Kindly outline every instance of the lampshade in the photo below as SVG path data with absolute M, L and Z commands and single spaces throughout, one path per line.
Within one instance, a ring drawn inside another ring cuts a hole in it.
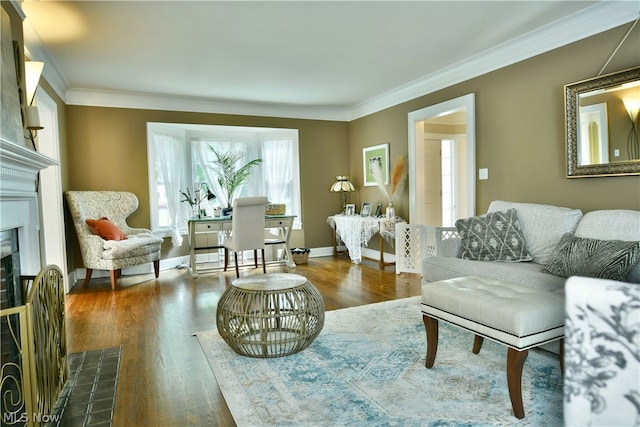
M 30 130 L 42 130 L 43 128 L 40 123 L 38 107 L 34 106 L 27 106 L 25 110 L 26 112 L 26 128 Z
M 331 185 L 330 190 L 332 192 L 350 192 L 355 191 L 354 185 L 348 180 L 348 176 L 336 176 L 336 182 Z
M 638 116 L 638 114 L 640 110 L 640 99 L 637 99 L 630 98 L 626 99 L 623 99 L 623 102 L 632 122 L 636 123 Z
M 38 86 L 41 74 L 44 66 L 44 62 L 34 61 L 25 61 L 25 81 L 27 101 L 28 106 L 32 105 L 36 90 Z

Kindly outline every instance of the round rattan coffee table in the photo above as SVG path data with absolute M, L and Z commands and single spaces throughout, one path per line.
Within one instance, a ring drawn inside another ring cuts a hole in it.
M 324 305 L 322 297 L 316 288 L 304 277 L 296 274 L 280 273 L 249 276 L 233 280 L 231 286 L 225 290 L 218 303 L 217 310 L 217 328 L 221 336 L 232 349 L 239 354 L 251 357 L 264 358 L 272 358 L 290 355 L 307 348 L 320 332 L 324 324 Z

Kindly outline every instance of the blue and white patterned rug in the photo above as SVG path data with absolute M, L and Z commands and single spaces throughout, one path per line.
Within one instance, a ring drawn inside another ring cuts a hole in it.
M 520 421 L 513 416 L 506 380 L 506 347 L 486 340 L 479 355 L 472 354 L 473 335 L 440 322 L 439 347 L 434 367 L 429 370 L 424 367 L 426 341 L 418 297 L 404 299 L 327 312 L 324 328 L 316 340 L 306 349 L 292 356 L 270 359 L 257 359 L 236 355 L 214 330 L 196 334 L 236 423 L 240 426 L 394 426 L 562 426 L 562 380 L 557 355 L 543 351 L 531 350 L 524 366 L 522 383 L 525 418 Z

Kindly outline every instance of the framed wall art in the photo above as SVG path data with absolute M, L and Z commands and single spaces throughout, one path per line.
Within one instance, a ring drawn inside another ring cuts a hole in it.
M 363 181 L 365 186 L 372 186 L 376 185 L 376 175 L 378 175 L 378 179 L 384 183 L 384 185 L 388 185 L 389 181 L 389 143 L 363 148 L 363 169 L 364 179 Z

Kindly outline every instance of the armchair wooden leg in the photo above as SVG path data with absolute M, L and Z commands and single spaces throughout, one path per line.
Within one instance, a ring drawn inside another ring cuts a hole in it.
M 226 273 L 228 266 L 229 252 L 227 248 L 225 246 L 224 251 L 224 270 Z
M 86 273 L 85 280 L 83 285 L 84 287 L 88 287 L 92 274 L 93 269 L 86 268 Z
M 112 290 L 116 290 L 117 285 L 117 281 L 119 274 L 119 270 L 110 270 L 110 277 Z
M 266 273 L 266 269 L 265 256 L 265 252 L 264 248 L 262 249 L 261 250 L 262 261 L 263 273 L 267 274 Z
M 157 261 L 154 261 L 154 270 L 156 280 L 158 278 L 159 278 L 160 265 L 160 261 L 159 260 L 155 260 Z
M 254 264 L 255 268 L 258 268 L 258 256 L 257 251 L 258 250 L 254 249 Z M 263 258 L 264 260 L 264 257 Z

